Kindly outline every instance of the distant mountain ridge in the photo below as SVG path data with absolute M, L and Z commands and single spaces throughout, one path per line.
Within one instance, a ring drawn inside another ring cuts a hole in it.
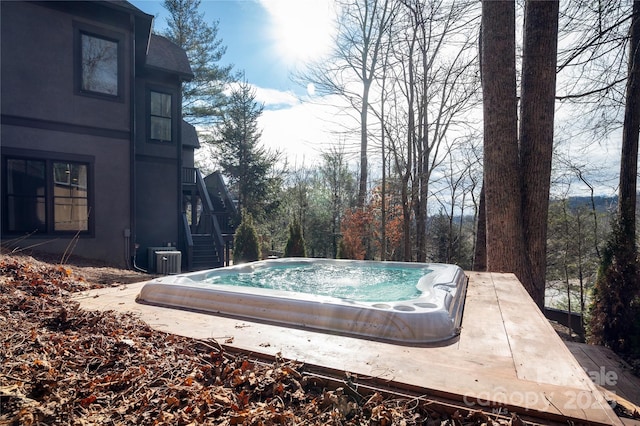
M 593 201 L 596 211 L 600 213 L 613 211 L 617 207 L 618 201 L 618 195 L 613 196 L 594 196 Z M 572 196 L 567 199 L 570 208 L 574 209 L 585 206 L 591 209 L 592 205 L 592 199 L 588 196 Z M 562 200 L 552 198 L 551 203 L 557 202 L 561 202 Z

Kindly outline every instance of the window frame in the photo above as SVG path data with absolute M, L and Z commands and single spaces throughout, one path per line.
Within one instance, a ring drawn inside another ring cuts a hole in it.
M 124 53 L 125 39 L 125 35 L 120 33 L 84 23 L 74 22 L 74 84 L 75 94 L 100 99 L 120 102 L 124 102 L 124 86 L 125 82 L 124 73 L 124 63 L 125 57 Z M 84 35 L 116 43 L 117 45 L 117 75 L 116 79 L 117 83 L 117 94 L 112 94 L 84 89 L 83 84 L 82 38 L 83 34 Z
M 146 103 L 147 109 L 146 117 L 147 139 L 149 142 L 163 145 L 173 145 L 177 137 L 176 130 L 176 119 L 177 111 L 175 103 L 176 103 L 176 97 L 174 92 L 165 88 L 149 87 L 147 89 Z M 165 117 L 156 115 L 152 115 L 151 106 L 151 101 L 152 93 L 155 93 L 169 96 L 171 101 L 170 111 L 171 115 L 170 117 Z M 171 140 L 165 140 L 157 139 L 152 137 L 152 117 L 169 118 L 171 126 L 170 132 L 171 136 Z
M 83 155 L 35 152 L 18 150 L 6 150 L 9 152 L 3 152 L 1 160 L 2 168 L 2 234 L 10 235 L 23 234 L 30 231 L 9 229 L 9 201 L 8 175 L 9 171 L 7 163 L 11 160 L 18 160 L 40 162 L 44 163 L 45 188 L 44 199 L 45 220 L 44 229 L 36 231 L 36 235 L 43 236 L 78 235 L 82 237 L 95 237 L 95 199 L 94 176 L 95 162 L 93 157 Z M 74 229 L 70 230 L 56 230 L 55 213 L 55 205 L 56 197 L 61 198 L 55 194 L 55 176 L 54 167 L 55 163 L 66 163 L 86 166 L 86 190 L 87 216 L 87 230 Z

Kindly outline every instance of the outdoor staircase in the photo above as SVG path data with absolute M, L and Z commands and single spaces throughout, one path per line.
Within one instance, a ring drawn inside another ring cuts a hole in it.
M 190 269 L 193 270 L 200 270 L 223 266 L 224 260 L 223 253 L 218 253 L 212 234 L 192 234 L 193 245 L 192 250 L 192 261 Z
M 187 270 L 194 271 L 222 267 L 229 264 L 230 251 L 233 240 L 238 213 L 234 203 L 219 172 L 215 172 L 203 179 L 198 169 L 193 168 L 183 171 L 183 190 L 192 202 L 199 198 L 201 202 L 201 211 L 195 214 L 195 207 L 193 203 L 191 220 L 188 220 L 187 215 L 183 211 L 183 220 L 186 258 L 185 262 Z

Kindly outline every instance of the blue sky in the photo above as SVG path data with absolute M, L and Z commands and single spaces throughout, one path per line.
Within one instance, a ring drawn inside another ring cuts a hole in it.
M 321 152 L 326 150 L 335 143 L 335 111 L 326 105 L 335 102 L 324 102 L 307 89 L 306 85 L 293 82 L 291 72 L 304 66 L 307 61 L 319 58 L 329 51 L 333 34 L 333 0 L 202 0 L 200 8 L 209 23 L 218 21 L 218 36 L 228 49 L 220 64 L 234 64 L 234 71 L 244 71 L 247 81 L 255 87 L 256 101 L 265 106 L 258 123 L 262 131 L 261 142 L 268 149 L 280 151 L 290 166 L 295 167 L 317 163 Z M 132 4 L 144 12 L 155 16 L 154 25 L 156 32 L 162 32 L 166 27 L 167 13 L 161 0 L 130 0 Z M 201 149 L 200 160 L 205 162 L 208 154 Z
M 218 20 L 218 35 L 228 49 L 221 63 L 226 64 L 233 64 L 236 71 L 244 71 L 248 81 L 256 86 L 285 92 L 289 91 L 299 95 L 306 94 L 306 88 L 293 82 L 290 77 L 290 72 L 302 63 L 304 52 L 314 48 L 313 44 L 328 42 L 322 40 L 330 35 L 317 26 L 323 24 L 321 16 L 317 25 L 301 25 L 300 20 L 319 10 L 326 10 L 328 6 L 326 0 L 202 0 L 200 9 L 205 15 L 205 20 L 210 23 Z M 157 32 L 162 32 L 166 27 L 167 13 L 161 0 L 132 0 L 133 4 L 144 12 L 155 16 L 154 27 Z

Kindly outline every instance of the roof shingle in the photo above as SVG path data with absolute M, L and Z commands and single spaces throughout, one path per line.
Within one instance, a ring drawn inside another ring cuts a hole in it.
M 156 34 L 151 34 L 146 62 L 147 66 L 180 74 L 187 79 L 193 78 L 193 74 L 185 51 L 181 48 L 166 38 Z

